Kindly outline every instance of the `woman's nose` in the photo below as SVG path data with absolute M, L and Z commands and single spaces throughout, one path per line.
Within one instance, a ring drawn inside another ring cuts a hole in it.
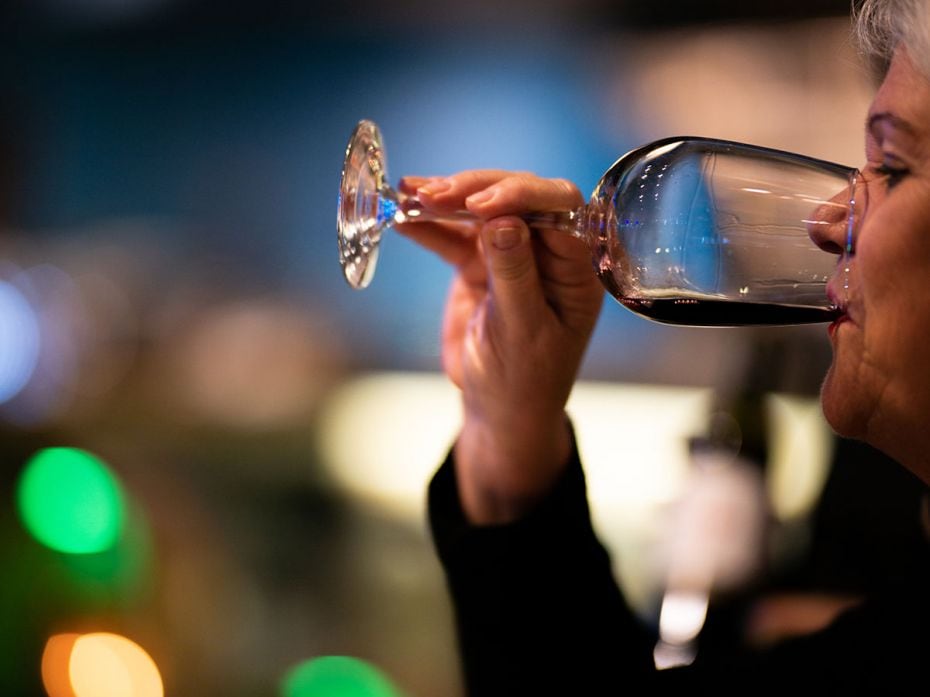
M 831 198 L 816 207 L 808 220 L 806 220 L 808 234 L 817 246 L 827 252 L 839 255 L 852 252 L 855 231 L 861 222 L 866 206 L 866 188 L 858 172 L 850 176 L 850 185 Z
M 823 203 L 816 208 L 806 222 L 809 236 L 820 249 L 833 254 L 841 255 L 846 248 L 849 218 L 849 208 L 848 203 L 840 203 L 839 195 L 836 199 Z

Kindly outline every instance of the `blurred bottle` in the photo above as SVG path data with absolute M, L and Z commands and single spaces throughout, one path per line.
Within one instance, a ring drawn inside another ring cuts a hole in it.
M 705 433 L 688 440 L 691 467 L 683 493 L 671 517 L 663 554 L 666 585 L 659 613 L 659 639 L 653 655 L 658 669 L 690 664 L 696 659 L 699 646 L 737 641 L 739 622 L 732 619 L 731 607 L 764 571 L 770 517 L 765 482 L 765 470 L 768 462 L 769 444 L 765 396 L 774 386 L 770 382 L 778 362 L 769 345 L 754 342 L 745 376 L 731 394 L 720 393 L 709 417 Z

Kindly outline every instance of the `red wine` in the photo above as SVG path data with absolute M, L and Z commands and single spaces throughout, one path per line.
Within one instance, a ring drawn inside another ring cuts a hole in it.
M 619 297 L 619 302 L 632 311 L 657 322 L 668 324 L 713 327 L 759 325 L 788 325 L 827 322 L 831 322 L 843 314 L 837 308 L 816 308 L 783 304 L 730 301 L 683 297 L 651 299 L 636 299 Z

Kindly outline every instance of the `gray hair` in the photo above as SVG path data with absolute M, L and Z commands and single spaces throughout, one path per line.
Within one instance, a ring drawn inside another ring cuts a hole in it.
M 863 0 L 853 12 L 855 35 L 860 49 L 881 75 L 886 71 L 896 47 L 900 44 L 906 47 L 912 60 L 925 77 L 930 78 L 930 0 Z

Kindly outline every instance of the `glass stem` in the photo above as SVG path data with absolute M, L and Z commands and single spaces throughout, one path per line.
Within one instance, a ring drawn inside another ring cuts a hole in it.
M 480 222 L 481 218 L 466 210 L 458 210 L 453 212 L 437 214 L 426 210 L 421 202 L 414 196 L 404 196 L 392 191 L 382 191 L 382 217 L 391 218 L 393 223 L 398 224 L 417 222 Z M 582 223 L 586 207 L 582 206 L 570 211 L 530 212 L 520 216 L 531 229 L 555 229 L 569 234 L 579 239 L 585 239 Z

